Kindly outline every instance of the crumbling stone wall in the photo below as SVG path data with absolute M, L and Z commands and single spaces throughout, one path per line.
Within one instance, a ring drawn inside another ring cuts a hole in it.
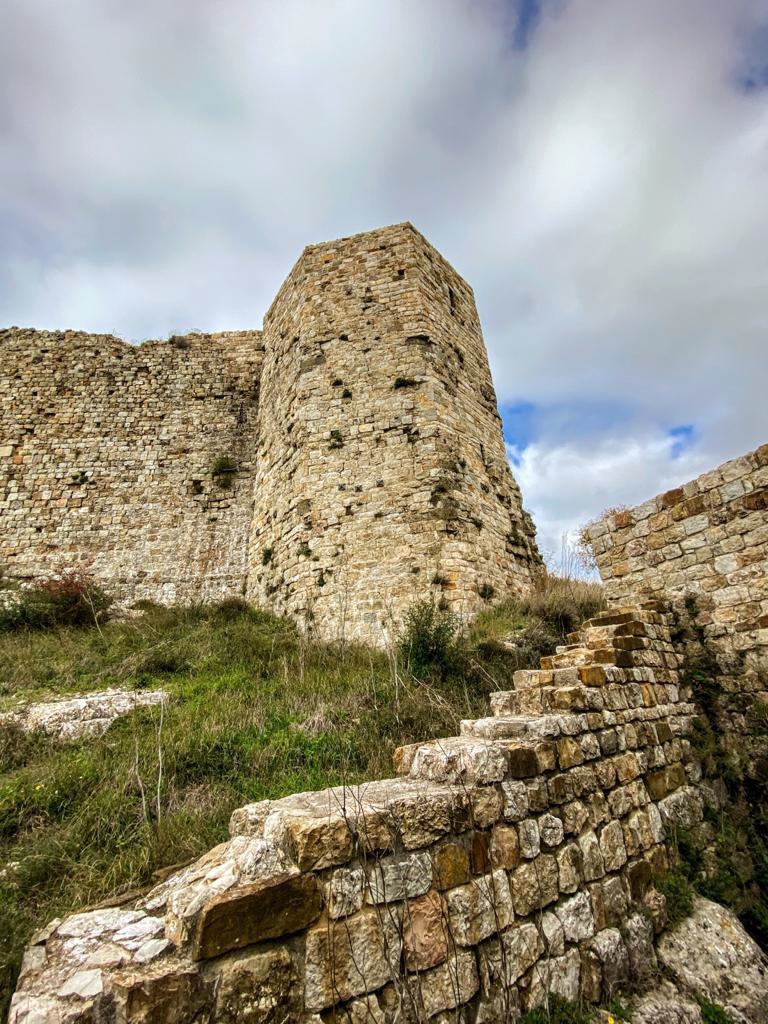
M 696 479 L 656 497 L 635 508 L 617 511 L 591 526 L 587 533 L 610 598 L 617 600 L 665 595 L 675 601 L 690 651 L 703 646 L 713 659 L 706 673 L 720 689 L 712 715 L 723 742 L 749 774 L 764 773 L 768 764 L 768 562 L 768 444 L 730 461 Z
M 665 926 L 665 902 L 652 881 L 669 868 L 674 828 L 702 819 L 698 766 L 689 743 L 693 708 L 679 682 L 680 659 L 671 642 L 671 619 L 659 605 L 613 609 L 594 618 L 539 670 L 516 673 L 515 690 L 492 695 L 493 717 L 462 723 L 461 736 L 400 748 L 395 759 L 400 778 L 251 804 L 233 813 L 231 839 L 133 902 L 56 921 L 32 939 L 12 1004 L 10 1024 L 50 1019 L 66 1022 L 285 1022 L 374 1021 L 505 1022 L 541 1002 L 546 992 L 595 1002 L 606 999 L 631 974 L 636 983 L 655 968 L 653 936 Z
M 89 569 L 125 602 L 146 598 L 164 602 L 214 599 L 243 592 L 247 567 L 247 545 L 252 513 L 259 379 L 263 353 L 260 331 L 188 336 L 169 342 L 151 341 L 135 347 L 108 335 L 11 329 L 0 331 L 0 568 L 12 577 L 31 579 L 75 567 Z M 239 470 L 235 473 L 213 475 L 218 457 L 227 456 Z
M 525 591 L 541 565 L 531 524 L 509 469 L 484 345 L 471 289 L 411 225 L 404 224 L 305 249 L 266 317 L 265 330 L 185 337 L 133 346 L 107 336 L 11 329 L 0 333 L 0 568 L 16 577 L 32 578 L 75 566 L 87 566 L 124 600 L 190 601 L 242 594 L 335 638 L 341 635 L 380 643 L 389 620 L 429 592 L 467 614 L 498 593 Z M 219 455 L 230 457 L 238 473 L 211 475 Z
M 411 225 L 405 224 L 305 249 L 265 318 L 265 355 L 259 453 L 249 591 L 254 598 L 314 624 L 323 635 L 374 638 L 415 599 L 431 592 L 447 600 L 457 611 L 469 613 L 495 594 L 525 591 L 540 564 L 533 531 L 508 464 L 484 345 L 471 289 Z

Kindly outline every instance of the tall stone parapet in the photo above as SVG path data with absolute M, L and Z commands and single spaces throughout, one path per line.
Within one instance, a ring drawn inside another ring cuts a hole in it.
M 306 248 L 265 317 L 255 506 L 249 556 L 249 597 L 314 626 L 322 635 L 382 641 L 389 627 L 415 599 L 434 593 L 461 613 L 471 613 L 496 594 L 525 591 L 541 564 L 530 518 L 524 511 L 506 456 L 487 356 L 471 288 L 409 223 Z

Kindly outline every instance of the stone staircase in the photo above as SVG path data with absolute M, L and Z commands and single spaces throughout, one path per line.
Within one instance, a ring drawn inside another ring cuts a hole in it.
M 680 663 L 670 636 L 671 617 L 659 603 L 648 603 L 611 609 L 592 618 L 536 670 L 517 671 L 513 690 L 491 694 L 491 716 L 462 722 L 458 736 L 400 747 L 394 756 L 398 777 L 267 800 L 236 809 L 230 823 L 231 838 L 129 904 L 77 914 L 38 933 L 27 951 L 9 1024 L 55 1020 L 64 1023 L 137 1024 L 284 1020 L 315 1024 L 339 1020 L 449 1024 L 506 1022 L 541 1004 L 547 993 L 595 1004 L 655 959 L 653 939 L 665 926 L 665 904 L 653 881 L 669 869 L 674 828 L 701 820 L 700 768 L 689 739 L 695 711 L 680 681 Z
M 434 781 L 493 782 L 511 773 L 523 778 L 557 767 L 564 769 L 604 755 L 672 740 L 670 725 L 658 721 L 694 708 L 681 705 L 680 680 L 681 657 L 672 646 L 670 614 L 662 603 L 656 601 L 613 608 L 590 618 L 552 655 L 541 659 L 541 668 L 515 672 L 514 689 L 490 694 L 492 717 L 461 721 L 460 736 L 404 746 L 395 753 L 397 774 Z M 498 741 L 506 748 L 507 758 L 492 756 L 489 741 Z

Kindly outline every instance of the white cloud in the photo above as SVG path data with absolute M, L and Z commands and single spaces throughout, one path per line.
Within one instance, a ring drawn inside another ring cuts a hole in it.
M 410 218 L 474 285 L 500 399 L 538 405 L 538 434 L 518 470 L 527 503 L 539 513 L 542 535 L 618 501 L 641 500 L 688 475 L 766 440 L 767 231 L 768 89 L 739 89 L 738 76 L 764 72 L 768 0 L 542 0 L 542 16 L 525 52 L 514 49 L 514 0 L 399 0 L 363 5 L 355 0 L 188 0 L 69 0 L 6 0 L 0 20 L 0 322 L 111 331 L 133 338 L 184 330 L 256 326 L 303 244 Z M 666 430 L 682 422 L 696 424 L 697 445 L 673 461 Z M 623 422 L 605 420 L 605 436 L 577 410 L 603 404 L 623 411 Z
M 673 459 L 673 439 L 646 435 L 629 438 L 605 438 L 588 445 L 576 443 L 553 445 L 535 443 L 520 453 L 511 452 L 515 462 L 515 472 L 529 509 L 534 514 L 541 551 L 557 561 L 564 538 L 572 544 L 580 527 L 610 507 L 639 504 L 651 496 L 680 485 L 712 467 L 713 463 L 709 454 L 690 450 Z

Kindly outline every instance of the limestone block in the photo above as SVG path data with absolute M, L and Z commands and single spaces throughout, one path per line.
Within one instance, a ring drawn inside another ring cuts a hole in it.
M 539 855 L 540 849 L 540 838 L 538 822 L 533 818 L 529 818 L 522 821 L 518 824 L 519 845 L 521 856 L 527 859 L 531 859 Z
M 628 953 L 620 932 L 614 928 L 606 928 L 596 934 L 590 943 L 590 947 L 598 958 L 602 966 L 602 973 L 606 991 L 608 995 L 618 986 L 627 981 L 629 974 L 629 960 Z
M 556 854 L 559 876 L 559 888 L 561 892 L 569 893 L 576 891 L 581 881 L 582 873 L 582 852 L 577 843 L 569 843 L 559 849 Z
M 365 874 L 362 868 L 339 868 L 332 873 L 326 885 L 326 901 L 329 915 L 335 919 L 347 916 L 361 909 L 364 900 L 365 886 Z
M 378 989 L 390 979 L 392 973 L 391 962 L 400 955 L 401 943 L 398 925 L 387 916 L 381 917 L 375 909 L 368 909 L 337 923 L 320 924 L 310 929 L 306 934 L 305 991 L 305 1006 L 308 1011 L 319 1011 L 334 1004 Z
M 302 930 L 318 918 L 322 907 L 322 895 L 317 881 L 313 876 L 287 874 L 235 887 L 206 901 L 196 917 L 192 934 L 191 957 L 196 960 L 210 958 L 232 950 L 293 933 Z
M 657 963 L 654 945 L 654 934 L 652 922 L 644 914 L 632 914 L 623 923 L 622 933 L 626 944 L 629 960 L 630 976 L 634 985 L 641 985 L 649 978 L 654 975 L 657 969 Z
M 439 740 L 420 746 L 414 754 L 410 769 L 410 776 L 434 782 L 458 782 L 487 784 L 501 781 L 507 774 L 508 762 L 507 753 L 502 745 L 463 738 Z
M 527 815 L 529 807 L 528 790 L 523 781 L 504 781 L 501 786 L 504 800 L 503 814 L 506 821 L 519 821 Z
M 571 949 L 564 955 L 541 961 L 531 974 L 531 982 L 526 995 L 525 1006 L 530 1010 L 545 1003 L 548 995 L 557 996 L 568 1002 L 576 1003 L 579 999 L 581 975 L 581 960 L 578 949 Z
M 608 823 L 601 831 L 599 841 L 604 866 L 607 871 L 619 870 L 627 860 L 627 851 L 625 847 L 624 836 L 621 823 L 615 820 Z M 636 814 L 641 812 L 633 812 Z
M 472 946 L 509 925 L 514 917 L 508 877 L 504 870 L 500 869 L 490 874 L 472 880 L 468 884 L 449 891 L 445 895 L 452 939 L 461 945 Z
M 511 876 L 511 886 L 515 913 L 519 916 L 527 916 L 535 910 L 545 907 L 557 899 L 559 890 L 559 880 L 557 862 L 553 855 L 542 854 L 535 858 L 517 867 Z
M 267 1024 L 278 1013 L 291 1013 L 297 1016 L 301 1013 L 301 991 L 296 963 L 288 950 L 283 947 L 273 947 L 267 950 L 248 951 L 235 957 L 228 957 L 215 963 L 215 997 L 213 1019 L 222 1024 Z M 139 990 L 135 990 L 126 998 L 125 1020 L 140 1021 L 138 1001 Z M 143 1007 L 148 1016 L 147 1024 L 155 1009 L 144 994 Z M 180 1011 L 177 1020 L 184 1018 Z
M 447 913 L 439 894 L 436 890 L 431 890 L 424 895 L 406 903 L 403 913 L 403 947 L 405 967 L 411 971 L 421 971 L 435 966 L 445 960 L 449 951 L 449 934 Z
M 564 837 L 564 829 L 562 820 L 557 816 L 550 814 L 545 814 L 539 820 L 538 824 L 541 841 L 545 847 L 552 849 L 560 845 Z
M 419 978 L 419 988 L 425 1016 L 428 1020 L 443 1011 L 452 1009 L 465 1003 L 473 997 L 479 988 L 479 976 L 474 952 L 469 950 L 459 950 L 444 963 L 422 974 Z
M 566 942 L 578 942 L 589 938 L 595 934 L 595 925 L 589 897 L 584 891 L 577 893 L 556 906 L 554 911 L 562 926 Z
M 490 852 L 491 862 L 494 868 L 502 867 L 509 870 L 517 866 L 521 857 L 517 829 L 510 826 L 498 825 L 491 831 Z
M 703 801 L 700 793 L 690 787 L 683 787 L 658 802 L 658 807 L 664 827 L 682 826 L 689 828 L 701 821 L 703 816 Z
M 432 883 L 432 864 L 429 854 L 424 852 L 406 855 L 399 855 L 385 858 L 367 868 L 366 902 L 371 903 L 390 903 L 422 895 L 429 889 Z
M 603 877 L 605 869 L 601 851 L 597 837 L 594 832 L 588 831 L 579 837 L 578 841 L 582 856 L 582 871 L 585 881 L 591 881 Z
M 469 853 L 465 847 L 455 842 L 448 842 L 441 845 L 431 851 L 435 885 L 439 890 L 451 889 L 468 881 L 470 876 Z
M 520 978 L 537 963 L 545 950 L 544 943 L 538 929 L 530 922 L 516 924 L 505 932 L 501 936 L 483 944 L 480 948 L 479 956 L 483 990 L 486 995 L 491 995 L 499 990 L 513 987 Z

